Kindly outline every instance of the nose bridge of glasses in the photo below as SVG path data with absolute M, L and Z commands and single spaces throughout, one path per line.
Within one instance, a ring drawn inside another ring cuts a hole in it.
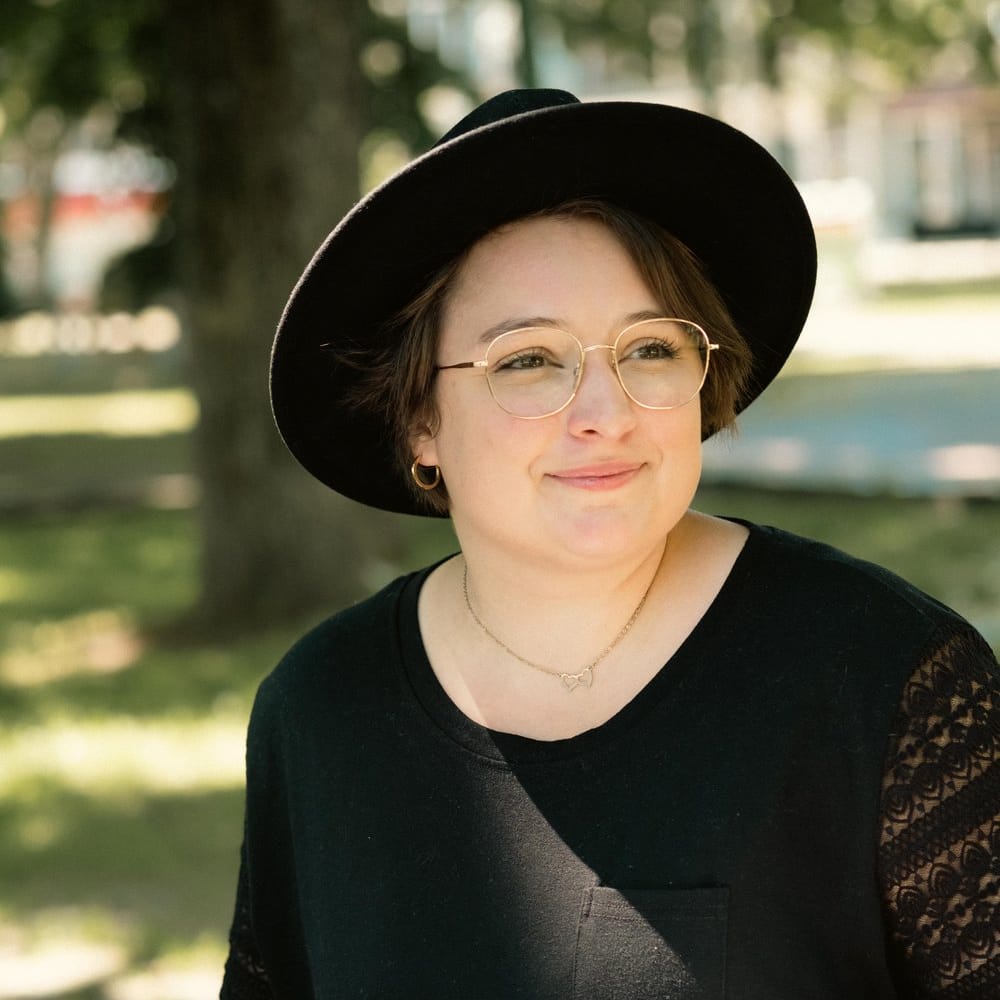
M 611 352 L 608 362 L 608 366 L 617 373 L 616 354 L 617 346 L 613 344 L 597 344 L 584 347 L 581 345 L 580 351 L 581 359 L 581 365 L 585 365 L 586 357 L 591 351 L 606 350 Z
M 630 396 L 622 379 L 622 375 L 618 367 L 616 354 L 617 350 L 617 344 L 595 344 L 587 346 L 580 346 L 580 359 L 581 365 L 576 374 L 576 388 L 574 395 L 578 393 L 582 386 L 586 364 L 587 355 L 595 351 L 606 350 L 610 352 L 608 359 L 608 367 L 616 384 L 617 390 L 623 393 L 623 398 Z

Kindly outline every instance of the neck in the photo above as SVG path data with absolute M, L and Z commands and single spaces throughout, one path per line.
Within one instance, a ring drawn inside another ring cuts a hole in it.
M 679 521 L 663 544 L 631 560 L 623 559 L 600 571 L 582 573 L 574 567 L 522 565 L 507 559 L 488 560 L 474 546 L 467 551 L 470 595 L 477 615 L 511 650 L 557 676 L 548 676 L 519 662 L 476 624 L 463 598 L 462 583 L 466 563 L 461 557 L 448 561 L 432 573 L 420 594 L 420 627 L 431 664 L 449 698 L 473 721 L 497 730 L 545 740 L 567 738 L 603 723 L 630 701 L 669 660 L 706 611 L 726 579 L 747 535 L 744 527 L 691 513 Z M 631 628 L 591 673 L 589 689 L 584 679 L 573 686 L 557 675 L 579 675 L 618 637 L 648 587 L 650 595 Z
M 477 630 L 497 651 L 545 672 L 575 675 L 600 663 L 625 637 L 641 616 L 642 607 L 663 569 L 667 538 L 646 551 L 596 567 L 539 565 L 529 567 L 506 558 L 486 560 L 481 552 L 463 550 L 464 564 L 455 567 L 457 593 L 466 628 Z
M 660 569 L 669 540 L 672 550 L 687 533 L 688 521 L 700 516 L 688 511 L 666 535 L 652 540 L 647 545 L 612 555 L 595 557 L 573 553 L 561 557 L 559 552 L 516 550 L 505 544 L 492 544 L 474 532 L 465 532 L 457 522 L 455 527 L 469 575 L 470 585 L 486 607 L 496 604 L 507 610 L 525 610 L 539 606 L 546 614 L 563 604 L 578 614 L 592 603 L 605 604 L 616 595 L 627 597 L 635 593 L 635 601 Z
M 504 559 L 499 560 L 483 559 L 481 553 L 463 548 L 462 554 L 472 589 L 488 604 L 504 605 L 512 609 L 542 608 L 546 614 L 564 604 L 578 613 L 590 603 L 605 603 L 619 595 L 627 597 L 634 591 L 643 592 L 657 574 L 668 540 L 664 539 L 646 551 L 596 567 L 588 565 L 562 567 L 541 561 L 528 563 Z

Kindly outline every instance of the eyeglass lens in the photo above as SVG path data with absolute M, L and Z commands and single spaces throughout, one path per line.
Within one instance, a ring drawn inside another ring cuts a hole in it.
M 579 340 L 560 328 L 531 328 L 504 333 L 491 343 L 486 356 L 489 387 L 497 403 L 512 415 L 527 417 L 541 417 L 557 412 L 569 402 L 578 386 L 585 354 Z M 709 351 L 707 334 L 696 324 L 674 319 L 641 321 L 623 331 L 615 345 L 615 363 L 623 388 L 636 403 L 649 408 L 675 408 L 688 402 L 700 391 L 707 369 Z

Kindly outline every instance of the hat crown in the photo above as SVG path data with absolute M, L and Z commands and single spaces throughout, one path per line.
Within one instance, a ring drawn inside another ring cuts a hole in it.
M 691 248 L 726 304 L 754 353 L 751 381 L 736 403 L 741 411 L 776 375 L 802 329 L 815 281 L 815 238 L 802 200 L 785 171 L 759 144 L 734 128 L 698 113 L 653 102 L 619 101 L 581 102 L 566 90 L 522 89 L 501 93 L 464 117 L 432 148 L 370 193 L 346 216 L 319 249 L 294 290 L 283 315 L 272 352 L 271 393 L 275 419 L 286 444 L 307 470 L 339 493 L 375 507 L 414 514 L 427 514 L 407 485 L 410 456 L 402 469 L 394 444 L 399 432 L 390 407 L 361 409 L 353 402 L 358 376 L 354 350 L 381 349 L 401 331 L 391 322 L 441 268 L 498 226 L 574 198 L 601 198 L 654 222 Z M 642 155 L 622 156 L 622 148 L 642 149 Z
M 526 113 L 565 105 L 581 103 L 575 95 L 564 90 L 536 88 L 508 90 L 495 96 L 476 108 L 464 117 L 439 139 L 435 147 L 482 127 L 494 124 Z

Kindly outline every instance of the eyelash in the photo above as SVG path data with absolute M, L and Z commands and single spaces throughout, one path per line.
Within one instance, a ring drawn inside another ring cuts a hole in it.
M 645 350 L 649 348 L 654 347 L 663 349 L 665 354 L 672 358 L 676 358 L 680 352 L 676 345 L 668 341 L 660 339 L 653 339 L 645 342 L 632 350 Z
M 552 359 L 547 357 L 544 351 L 538 350 L 534 351 L 522 351 L 504 358 L 496 364 L 494 371 L 500 371 L 512 369 L 518 361 L 538 358 L 544 361 L 551 361 Z

